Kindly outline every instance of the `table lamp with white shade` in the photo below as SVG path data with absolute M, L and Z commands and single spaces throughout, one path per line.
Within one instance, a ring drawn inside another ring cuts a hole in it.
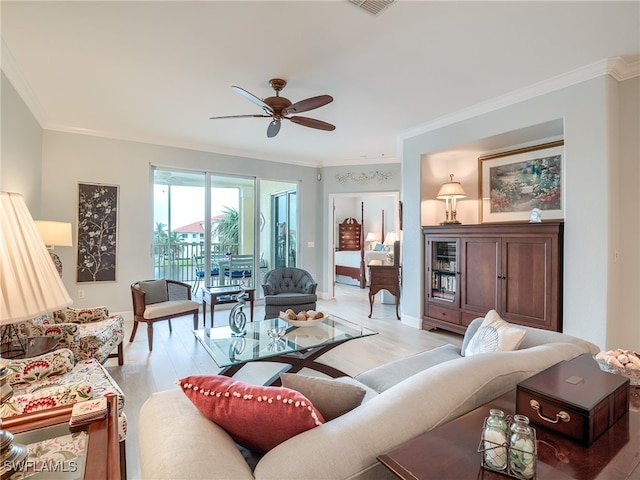
M 373 249 L 373 243 L 377 241 L 377 236 L 372 232 L 368 232 L 366 237 L 365 239 L 365 243 L 368 243 L 369 247 L 369 251 Z
M 25 351 L 25 343 L 15 327 L 15 323 L 69 306 L 72 302 L 52 261 L 22 196 L 16 193 L 0 192 L 0 324 L 2 328 L 1 338 L 7 349 L 3 349 L 0 361 L 0 383 L 3 402 L 12 396 L 11 388 L 7 381 L 8 377 L 5 358 L 11 358 Z M 13 443 L 13 435 L 5 430 L 0 430 L 0 470 L 1 478 L 8 478 L 13 472 L 21 470 L 27 455 L 27 447 Z
M 8 343 L 11 349 L 15 342 L 7 341 L 8 337 L 19 341 L 20 345 L 14 345 L 24 353 L 24 347 L 19 336 L 14 334 L 16 322 L 31 319 L 41 314 L 56 311 L 70 305 L 72 301 L 65 288 L 47 249 L 27 208 L 23 196 L 15 193 L 0 192 L 0 296 L 2 301 L 0 305 L 0 325 L 2 325 L 2 343 Z M 1 356 L 8 358 L 5 351 Z
M 37 220 L 35 223 L 42 238 L 49 251 L 50 256 L 53 261 L 60 276 L 62 276 L 63 265 L 58 255 L 53 251 L 56 246 L 63 247 L 69 247 L 73 246 L 72 241 L 72 227 L 71 223 L 63 222 Z
M 466 194 L 460 182 L 455 182 L 453 179 L 454 175 L 450 173 L 450 181 L 442 185 L 438 193 L 436 199 L 445 200 L 446 204 L 446 217 L 444 222 L 441 222 L 441 225 L 456 224 L 460 224 L 456 217 L 456 204 L 458 199 L 466 198 Z

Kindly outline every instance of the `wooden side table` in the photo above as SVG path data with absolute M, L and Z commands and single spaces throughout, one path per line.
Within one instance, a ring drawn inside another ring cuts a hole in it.
M 481 468 L 481 453 L 477 453 L 484 419 L 492 408 L 503 410 L 507 415 L 515 412 L 515 389 L 455 420 L 424 434 L 386 454 L 378 456 L 378 460 L 391 470 L 398 478 L 415 480 L 426 479 L 463 479 L 504 480 L 507 476 Z M 541 480 L 547 479 L 612 480 L 640 479 L 640 457 L 638 447 L 640 443 L 640 412 L 631 410 L 621 418 L 589 447 L 584 447 L 578 443 L 543 428 L 536 428 L 538 447 L 537 478 Z
M 213 329 L 214 311 L 215 305 L 233 303 L 237 303 L 237 296 L 241 291 L 240 286 L 211 286 L 209 287 L 203 287 L 203 326 L 206 327 L 206 305 L 210 304 L 210 325 Z M 255 289 L 246 288 L 247 300 L 250 304 L 250 321 L 253 322 L 254 318 L 254 311 Z
M 383 289 L 389 291 L 395 298 L 396 317 L 400 320 L 398 310 L 400 298 L 400 266 L 396 265 L 375 264 L 373 262 L 369 264 L 370 278 L 369 298 L 370 306 L 370 313 L 368 319 L 372 316 L 374 297 L 376 293 Z
M 119 443 L 118 433 L 117 400 L 116 396 L 108 396 L 108 412 L 105 419 L 93 422 L 88 425 L 76 428 L 88 431 L 88 442 L 86 446 L 86 460 L 84 464 L 84 472 L 71 472 L 77 474 L 74 478 L 114 480 L 126 478 L 126 467 L 123 444 Z M 73 405 L 68 405 L 6 418 L 2 420 L 2 427 L 15 435 L 14 443 L 23 443 L 21 434 L 28 433 L 38 441 L 68 434 L 72 431 L 68 425 Z M 76 465 L 70 463 L 69 467 Z

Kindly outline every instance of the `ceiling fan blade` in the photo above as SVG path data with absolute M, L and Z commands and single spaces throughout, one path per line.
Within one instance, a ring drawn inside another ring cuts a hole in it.
M 267 113 L 273 114 L 273 109 L 267 104 L 262 100 L 249 92 L 241 88 L 242 87 L 232 86 L 232 89 L 253 103 L 261 107 Z
M 289 117 L 288 119 L 295 123 L 308 127 L 327 131 L 331 131 L 335 130 L 335 126 L 326 122 L 311 118 L 299 116 Z
M 287 115 L 304 112 L 318 108 L 332 102 L 334 98 L 329 95 L 322 95 L 320 96 L 312 97 L 295 103 L 283 109 L 282 114 Z
M 222 116 L 218 116 L 210 117 L 210 119 L 217 119 L 236 118 L 246 118 L 257 117 L 262 118 L 266 117 L 268 118 L 272 117 L 269 115 L 265 115 L 250 114 L 246 115 L 236 115 Z
M 268 138 L 272 138 L 276 136 L 280 130 L 281 124 L 281 123 L 280 119 L 273 119 L 269 124 L 267 131 L 267 136 Z

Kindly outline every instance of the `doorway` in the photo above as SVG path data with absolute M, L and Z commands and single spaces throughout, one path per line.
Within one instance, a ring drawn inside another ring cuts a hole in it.
M 400 239 L 400 221 L 399 216 L 400 192 L 351 192 L 353 193 L 333 194 L 328 194 L 328 219 L 326 243 L 327 247 L 327 270 L 325 274 L 328 281 L 327 293 L 329 298 L 336 298 L 344 292 L 345 288 L 336 289 L 335 254 L 338 244 L 338 226 L 346 217 L 353 217 L 360 223 L 363 216 L 363 239 L 367 237 L 368 233 L 372 233 L 377 242 L 383 243 L 388 232 L 395 232 Z M 368 248 L 366 242 L 364 248 Z

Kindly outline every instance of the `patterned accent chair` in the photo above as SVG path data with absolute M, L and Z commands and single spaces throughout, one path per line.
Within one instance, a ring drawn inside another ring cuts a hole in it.
M 119 440 L 124 443 L 127 429 L 126 418 L 123 410 L 125 398 L 124 393 L 102 364 L 94 359 L 77 360 L 70 349 L 62 348 L 36 357 L 21 359 L 4 360 L 10 373 L 7 380 L 13 390 L 13 396 L 0 406 L 0 418 L 3 418 L 80 402 L 89 399 L 112 395 L 117 397 L 119 429 Z M 121 449 L 125 446 L 121 442 Z
M 280 311 L 284 311 L 290 308 L 296 312 L 310 310 L 315 310 L 317 298 L 316 292 L 317 284 L 311 275 L 304 269 L 289 267 L 272 270 L 266 273 L 262 284 L 264 295 L 265 319 L 274 318 L 278 317 Z
M 29 338 L 41 336 L 56 337 L 59 341 L 58 348 L 68 348 L 72 350 L 77 360 L 95 359 L 102 364 L 109 358 L 117 358 L 119 366 L 123 364 L 124 318 L 119 315 L 110 315 L 106 306 L 78 309 L 70 307 L 52 314 L 47 314 L 19 324 L 19 332 Z

